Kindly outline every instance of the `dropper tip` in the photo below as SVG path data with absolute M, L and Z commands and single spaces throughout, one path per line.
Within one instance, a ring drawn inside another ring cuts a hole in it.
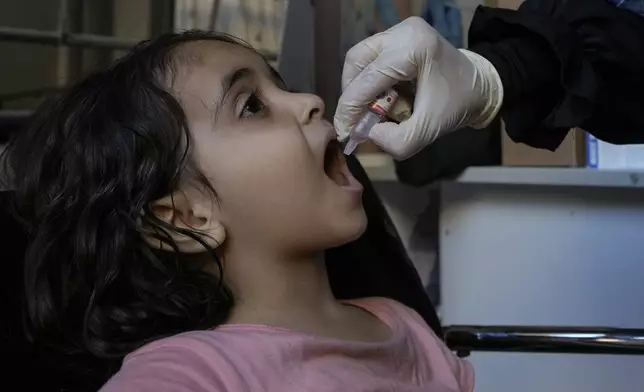
M 353 139 L 349 139 L 344 149 L 344 154 L 347 155 L 347 156 L 352 154 L 358 145 L 358 143 Z

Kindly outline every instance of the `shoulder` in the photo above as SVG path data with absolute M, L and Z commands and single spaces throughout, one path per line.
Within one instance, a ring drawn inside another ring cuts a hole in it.
M 394 330 L 401 330 L 404 334 L 425 340 L 441 340 L 431 328 L 416 311 L 397 301 L 392 299 L 377 297 L 369 297 L 350 301 L 346 301 L 347 304 L 359 307 L 371 313 Z
M 449 369 L 449 374 L 441 374 L 441 376 L 458 387 L 458 391 L 472 391 L 474 386 L 474 372 L 470 363 L 457 357 L 451 351 L 427 324 L 417 312 L 397 301 L 384 298 L 365 298 L 356 300 L 346 301 L 346 303 L 360 307 L 372 313 L 383 321 L 401 332 L 407 345 L 413 348 L 427 365 L 428 368 L 443 369 Z
M 425 327 L 429 328 L 420 315 L 416 311 L 397 301 L 392 299 L 381 297 L 370 297 L 345 301 L 345 303 L 362 308 L 372 313 L 380 318 L 396 317 L 398 319 L 414 324 L 419 324 Z
M 153 342 L 128 355 L 123 362 L 121 369 L 102 387 L 101 392 L 129 391 L 134 392 L 163 392 L 167 391 L 188 392 L 198 392 L 215 391 L 220 392 L 236 390 L 242 380 L 236 379 L 237 372 L 234 363 L 226 353 L 230 348 L 216 331 L 196 331 L 178 335 Z

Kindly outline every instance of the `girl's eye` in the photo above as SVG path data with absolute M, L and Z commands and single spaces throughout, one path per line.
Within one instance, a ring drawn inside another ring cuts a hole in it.
M 240 115 L 241 118 L 248 118 L 262 113 L 266 108 L 265 104 L 261 100 L 256 93 L 252 93 L 249 97 L 244 105 Z

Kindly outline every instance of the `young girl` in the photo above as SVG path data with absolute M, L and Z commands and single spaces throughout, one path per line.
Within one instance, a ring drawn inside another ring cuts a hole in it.
M 322 117 L 324 105 L 316 95 L 287 93 L 280 78 L 257 53 L 231 37 L 201 31 L 167 35 L 140 45 L 110 68 L 88 76 L 38 113 L 30 130 L 20 135 L 8 149 L 5 166 L 19 201 L 18 214 L 29 229 L 30 242 L 25 259 L 25 286 L 31 335 L 69 353 L 90 352 L 94 357 L 123 359 L 120 369 L 103 387 L 103 391 L 197 392 L 214 391 L 415 391 L 452 392 L 473 390 L 472 367 L 453 356 L 415 311 L 385 297 L 338 301 L 330 285 L 323 252 L 353 242 L 364 232 L 367 222 L 361 199 L 362 184 L 353 177 L 338 146 L 334 129 Z

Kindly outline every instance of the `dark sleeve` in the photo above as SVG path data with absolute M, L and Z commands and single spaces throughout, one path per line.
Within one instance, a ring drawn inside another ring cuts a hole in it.
M 572 127 L 580 127 L 601 139 L 615 144 L 644 143 L 644 17 L 601 0 L 526 0 L 517 11 L 504 9 L 479 7 L 474 15 L 469 34 L 470 49 L 486 58 L 495 66 L 501 77 L 505 93 L 501 115 L 505 123 L 507 132 L 512 139 L 540 148 L 555 150 Z

